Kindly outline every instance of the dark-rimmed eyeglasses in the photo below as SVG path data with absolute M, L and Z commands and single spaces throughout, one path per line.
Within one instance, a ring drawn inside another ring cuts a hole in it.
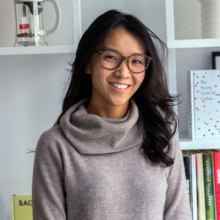
M 146 55 L 140 54 L 134 54 L 130 56 L 126 57 L 122 56 L 118 51 L 110 50 L 94 50 L 94 53 L 99 53 L 100 55 L 100 60 L 103 67 L 109 70 L 113 70 L 118 68 L 121 64 L 123 60 L 126 60 L 126 63 L 129 70 L 134 73 L 140 73 L 144 71 L 148 68 L 152 58 Z

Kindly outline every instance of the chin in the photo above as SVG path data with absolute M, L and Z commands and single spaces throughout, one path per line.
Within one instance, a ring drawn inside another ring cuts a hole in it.
M 112 105 L 119 106 L 126 104 L 130 99 L 126 98 L 111 98 L 111 101 L 110 102 Z

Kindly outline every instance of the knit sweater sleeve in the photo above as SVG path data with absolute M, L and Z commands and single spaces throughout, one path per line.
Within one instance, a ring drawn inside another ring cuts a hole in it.
M 176 135 L 175 135 L 172 140 L 170 157 L 174 158 L 174 163 L 170 168 L 170 169 L 167 181 L 168 182 L 168 186 L 166 194 L 166 200 L 164 212 L 164 220 L 192 220 L 191 210 L 190 208 L 189 197 L 187 192 L 186 181 L 184 166 L 182 154 L 179 141 Z
M 66 220 L 66 212 L 65 195 L 63 167 L 62 158 L 58 148 L 54 140 L 45 132 L 41 136 L 37 144 L 35 155 L 33 172 L 32 187 L 32 200 L 33 216 L 33 220 L 40 220 L 53 219 Z

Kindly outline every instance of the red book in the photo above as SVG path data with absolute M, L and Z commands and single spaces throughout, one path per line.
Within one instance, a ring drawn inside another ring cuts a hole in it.
M 213 166 L 214 182 L 214 188 L 215 196 L 214 194 L 215 200 L 216 220 L 220 220 L 220 152 L 213 152 Z

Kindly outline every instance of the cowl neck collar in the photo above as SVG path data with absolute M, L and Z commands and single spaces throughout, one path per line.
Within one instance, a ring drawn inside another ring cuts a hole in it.
M 92 114 L 88 114 L 85 108 L 89 102 L 89 98 L 85 98 L 75 104 L 67 110 L 65 114 L 61 117 L 60 122 L 61 129 L 62 129 L 65 136 L 71 144 L 76 150 L 82 154 L 101 154 L 112 153 L 124 150 L 135 146 L 143 141 L 143 131 L 142 124 L 140 121 L 138 108 L 136 104 L 133 99 L 130 99 L 130 107 L 125 117 L 119 119 L 103 118 Z

